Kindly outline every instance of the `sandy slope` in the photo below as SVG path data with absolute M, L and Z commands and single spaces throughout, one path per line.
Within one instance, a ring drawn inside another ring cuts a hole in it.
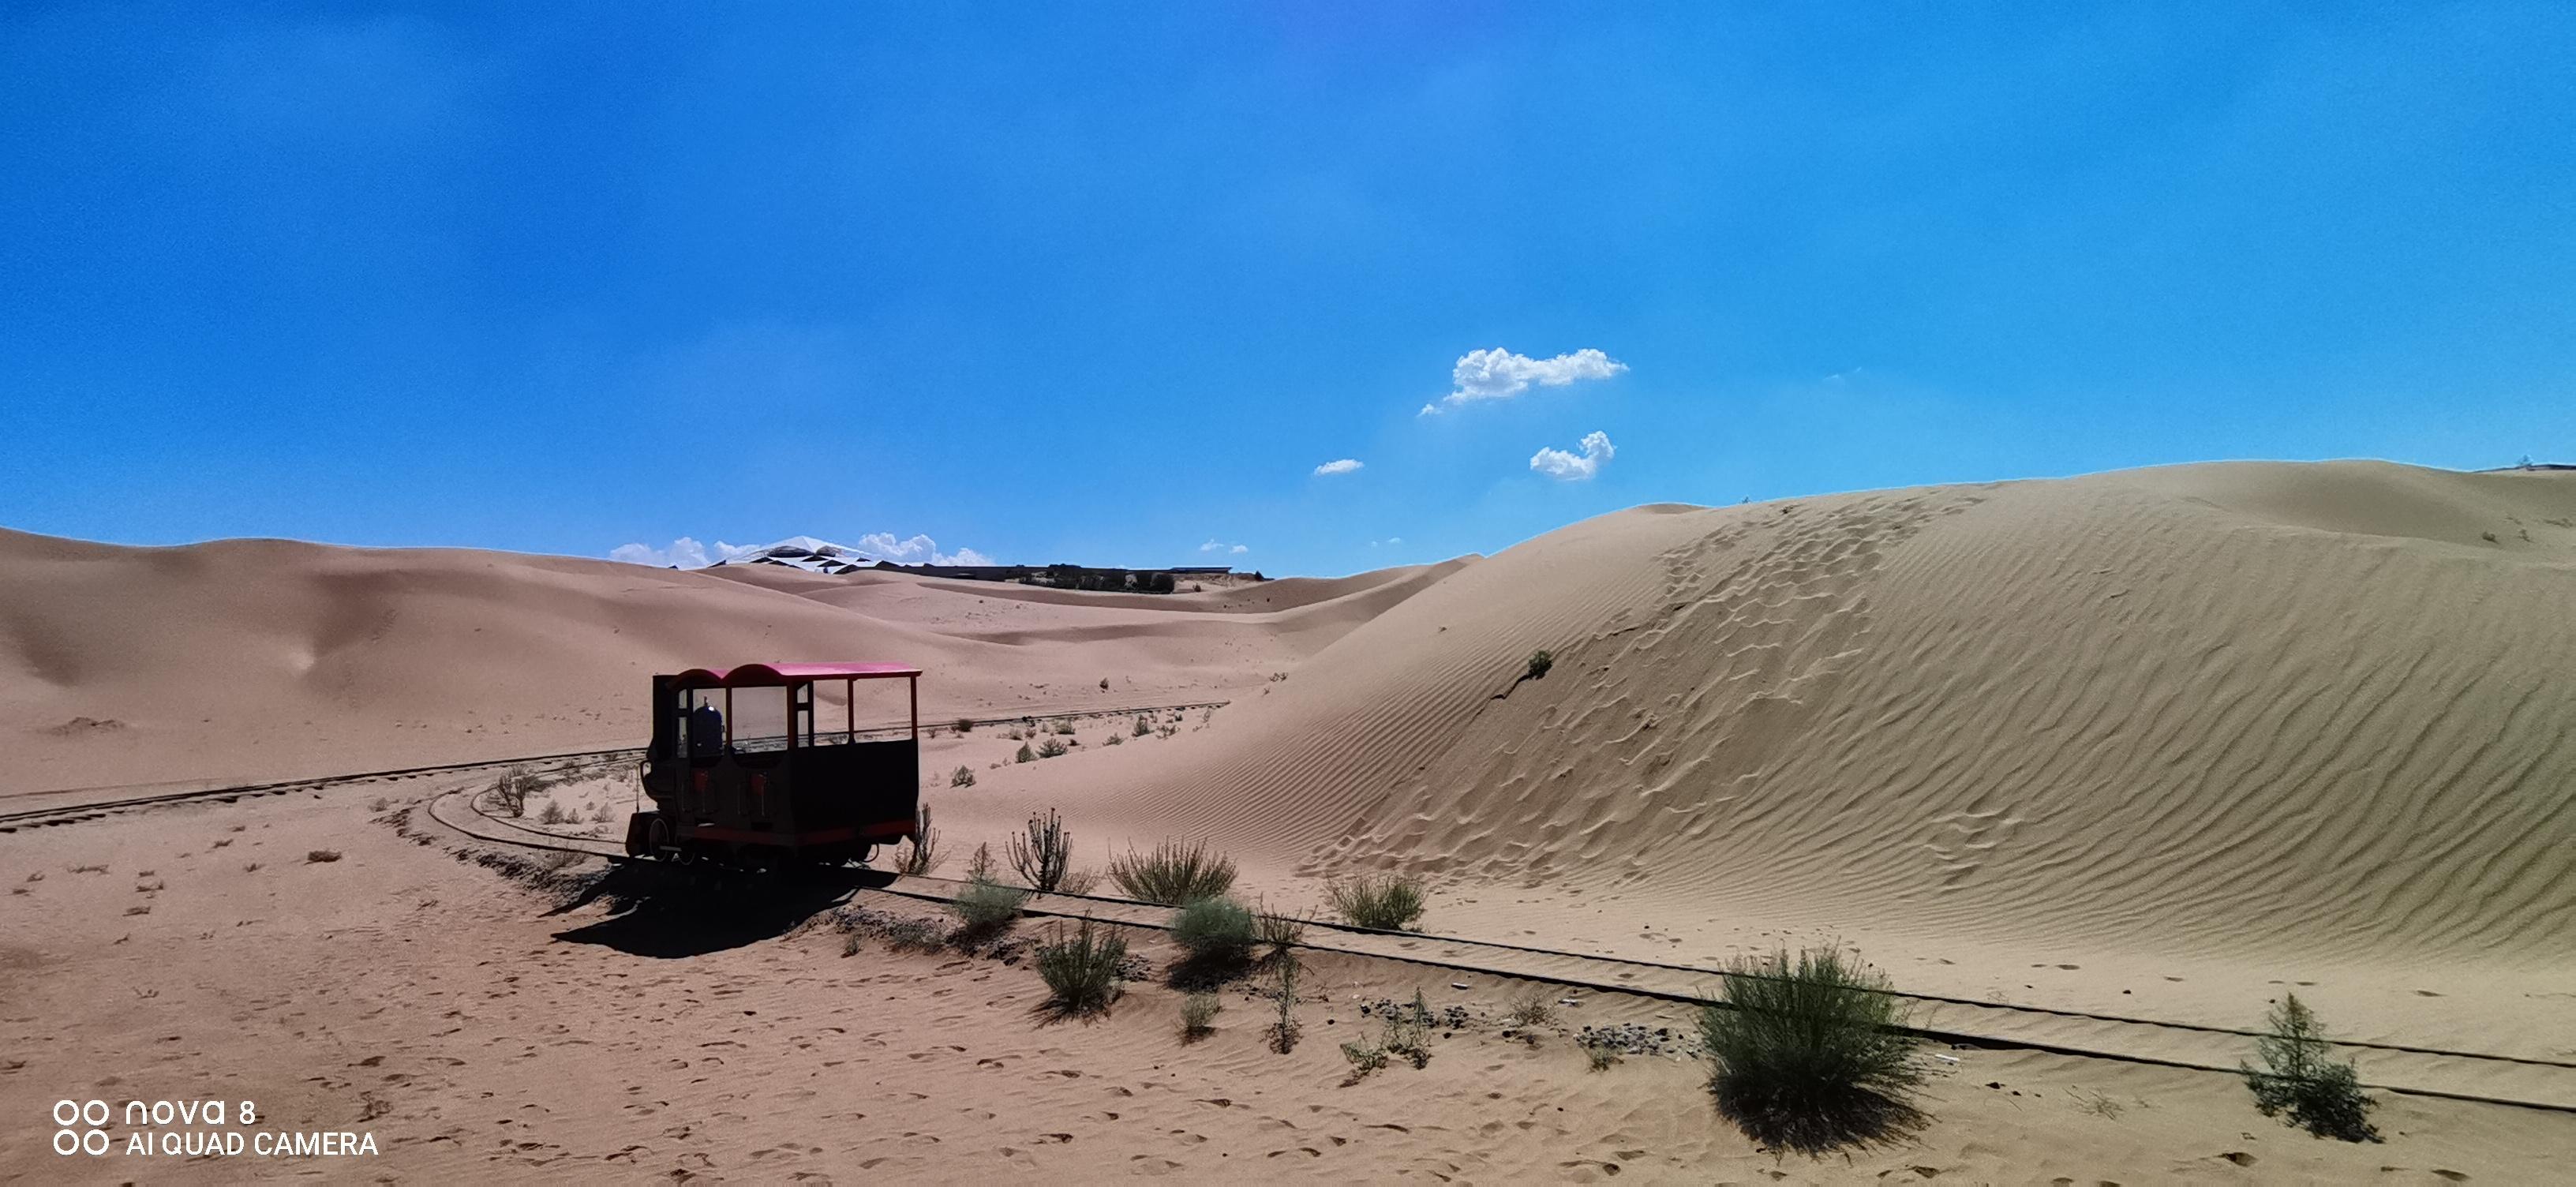
M 0 794 L 67 787 L 281 777 L 635 744 L 650 673 L 768 658 L 893 658 L 924 666 L 924 717 L 1212 699 L 1289 667 L 1387 605 L 1425 587 L 1451 566 L 1397 570 L 1337 581 L 1279 581 L 1249 590 L 1084 602 L 1081 596 L 898 577 L 829 578 L 766 566 L 688 573 L 603 562 L 454 550 L 363 550 L 274 541 L 231 541 L 179 548 L 119 548 L 0 531 L 0 727 L 14 760 L 0 768 Z
M 1060 803 L 1102 842 L 1189 830 L 1309 874 L 1384 865 L 1433 874 L 1473 909 L 1452 921 L 1709 955 L 1829 932 L 1921 969 L 1916 982 L 2243 1025 L 2276 984 L 2313 982 L 2352 1026 L 2562 1057 L 2576 1053 L 2575 934 L 2559 922 L 2576 900 L 2576 681 L 2576 474 L 2467 475 L 2354 463 L 2215 465 L 1990 486 L 1870 493 L 1728 509 L 1643 508 L 1568 527 L 1460 572 L 1379 616 L 1159 757 L 1086 752 L 1022 790 L 1006 770 L 971 810 L 987 828 L 1023 804 Z M 1558 656 L 1545 681 L 1514 682 L 1536 647 Z

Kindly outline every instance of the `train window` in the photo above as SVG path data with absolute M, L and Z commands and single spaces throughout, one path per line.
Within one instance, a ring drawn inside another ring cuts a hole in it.
M 693 757 L 711 757 L 722 753 L 725 745 L 724 720 L 724 690 L 720 688 L 682 690 L 675 707 L 679 719 L 676 733 L 680 753 Z
M 851 697 L 853 680 L 815 682 L 799 686 L 791 709 L 794 731 L 800 746 L 826 746 L 842 744 L 853 740 L 849 728 L 852 720 Z
M 731 726 L 729 734 L 732 748 L 737 753 L 781 750 L 786 748 L 789 722 L 789 689 L 781 687 L 744 687 L 731 690 Z

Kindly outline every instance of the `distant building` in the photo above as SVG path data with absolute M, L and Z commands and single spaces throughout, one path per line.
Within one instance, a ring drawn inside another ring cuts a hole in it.
M 1068 564 L 972 566 L 898 563 L 879 559 L 871 569 L 950 579 L 1011 582 L 1058 588 L 1118 592 L 1174 593 L 1176 577 L 1206 578 L 1233 574 L 1231 566 L 1201 566 L 1143 569 L 1092 567 Z M 1266 580 L 1257 573 L 1249 575 L 1254 580 Z

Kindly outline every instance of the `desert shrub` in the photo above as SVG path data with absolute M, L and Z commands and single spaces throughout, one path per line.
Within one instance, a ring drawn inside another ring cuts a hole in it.
M 1055 893 L 1070 895 L 1088 895 L 1098 882 L 1099 874 L 1093 870 L 1069 870 L 1059 881 Z
M 554 800 L 548 799 L 540 815 L 539 820 L 541 825 L 559 825 L 577 822 L 578 818 L 574 813 L 566 809 Z
M 1013 760 L 1018 763 L 1029 763 L 1037 760 L 1038 756 L 1031 747 L 1024 743 L 1018 749 Z
M 1061 887 L 1070 868 L 1070 838 L 1057 813 L 1050 808 L 1042 817 L 1033 815 L 1027 823 L 1024 835 L 1008 837 L 1007 848 L 1011 863 L 1026 885 L 1040 892 L 1053 892 Z
M 615 811 L 611 804 L 604 801 L 594 809 L 592 818 L 595 823 L 612 823 L 615 818 Z
M 980 842 L 970 860 L 968 871 L 970 881 L 992 881 L 996 868 L 988 842 Z
M 386 811 L 391 805 L 390 799 L 385 797 L 377 797 L 370 803 L 369 811 L 380 813 Z
M 1554 1021 L 1554 1009 L 1545 993 L 1533 990 L 1515 998 L 1504 1015 L 1505 1022 L 1514 1028 L 1524 1028 L 1546 1026 Z
M 1301 1033 L 1293 1011 L 1298 1003 L 1299 963 L 1292 954 L 1276 962 L 1274 969 L 1274 984 L 1270 992 L 1277 1009 L 1276 1019 L 1268 1029 L 1268 1039 L 1273 1050 L 1282 1055 L 1291 1053 Z
M 548 852 L 537 861 L 542 869 L 549 871 L 559 871 L 583 861 L 586 855 L 568 850 L 556 850 Z
M 963 930 L 971 936 L 982 936 L 996 933 L 1007 927 L 1019 917 L 1028 896 L 1028 891 L 976 877 L 949 902 L 948 908 L 960 921 Z
M 1125 736 L 1114 732 L 1105 737 L 1105 745 L 1113 746 L 1122 745 L 1125 740 Z
M 1552 666 L 1553 658 L 1551 651 L 1541 649 L 1534 652 L 1527 662 L 1526 678 L 1534 680 L 1544 678 Z
M 1621 1062 L 1623 1057 L 1615 1043 L 1602 1039 L 1593 1039 L 1582 1044 L 1590 1072 L 1599 1072 Z
M 1349 1082 L 1355 1082 L 1378 1070 L 1383 1069 L 1388 1061 L 1388 1054 L 1381 1046 L 1353 1041 L 1341 1043 L 1340 1052 L 1352 1064 L 1353 1070 Z
M 1794 960 L 1783 950 L 1761 960 L 1740 959 L 1729 966 L 1721 1002 L 1704 1002 L 1699 1012 L 1700 1041 L 1717 1066 L 1712 1085 L 1720 1111 L 1758 1141 L 1811 1152 L 1876 1137 L 1910 1122 L 1915 1115 L 1905 1099 L 1922 1078 L 1912 1062 L 1913 1040 L 1899 1032 L 1904 1014 L 1884 975 L 1872 972 L 1832 948 L 1803 951 Z
M 934 872 L 945 860 L 939 850 L 937 830 L 932 826 L 932 808 L 927 804 L 919 804 L 916 809 L 915 832 L 898 864 L 899 873 L 911 876 L 926 876 Z
M 1393 1007 L 1384 1013 L 1382 1021 L 1383 1033 L 1379 1044 L 1389 1055 L 1405 1057 L 1417 1069 L 1425 1067 L 1430 1057 L 1428 1041 L 1433 1025 L 1433 1015 L 1423 994 L 1418 989 L 1410 1002 Z
M 1212 1030 L 1213 1020 L 1222 1008 L 1222 1001 L 1215 992 L 1192 992 L 1185 997 L 1182 1012 L 1184 1040 L 1189 1040 L 1204 1036 Z
M 1149 853 L 1130 852 L 1111 861 L 1108 874 L 1127 896 L 1147 902 L 1176 906 L 1198 899 L 1221 895 L 1231 888 L 1237 871 L 1230 858 L 1212 852 L 1203 842 L 1184 843 L 1168 840 Z
M 1264 911 L 1256 913 L 1254 923 L 1255 934 L 1257 941 L 1272 948 L 1275 953 L 1284 953 L 1301 943 L 1306 920 L 1302 916 L 1277 914 Z
M 1157 735 L 1166 739 L 1176 736 L 1180 729 L 1176 722 L 1167 722 L 1155 729 Z
M 974 773 L 968 766 L 960 765 L 952 772 L 949 785 L 953 787 L 973 787 L 976 783 L 976 777 Z
M 1060 735 L 1072 735 L 1077 731 L 1073 722 L 1069 720 L 1060 720 L 1053 726 L 1053 733 Z
M 2353 1064 L 2330 1059 L 2330 1046 L 2312 1011 L 2291 993 L 2273 1007 L 2267 1019 L 2268 1032 L 2257 1039 L 2257 1054 L 2265 1066 L 2260 1070 L 2245 1064 L 2242 1070 L 2260 1111 L 2318 1136 L 2356 1142 L 2375 1142 L 2381 1139 L 2366 1114 L 2376 1104 L 2363 1093 Z
M 1068 749 L 1065 744 L 1053 737 L 1049 737 L 1042 742 L 1037 749 L 1035 754 L 1040 758 L 1050 758 L 1060 756 L 1067 753 Z
M 308 863 L 328 863 L 340 861 L 343 855 L 338 851 L 323 849 L 308 850 L 307 859 Z
M 1418 881 L 1400 876 L 1363 874 L 1347 880 L 1333 882 L 1328 887 L 1328 898 L 1334 910 L 1351 924 L 1388 930 L 1408 930 L 1425 914 L 1424 890 Z
M 1241 904 L 1221 895 L 1190 900 L 1175 912 L 1170 930 L 1173 939 L 1188 952 L 1192 962 L 1234 964 L 1248 959 L 1255 936 L 1253 914 Z
M 527 796 L 538 788 L 538 779 L 524 768 L 513 767 L 506 770 L 497 778 L 488 793 L 496 810 L 513 817 L 523 817 Z
M 245 864 L 243 868 L 245 873 L 254 873 L 263 867 L 263 863 L 256 861 L 252 861 Z
M 1091 920 L 1085 918 L 1070 935 L 1060 925 L 1052 930 L 1048 940 L 1037 948 L 1034 959 L 1038 972 L 1050 990 L 1049 1006 L 1062 1014 L 1091 1014 L 1107 1008 L 1121 992 L 1121 969 L 1126 957 L 1126 941 L 1106 928 L 1096 928 Z
M 886 923 L 882 930 L 890 946 L 899 951 L 935 951 L 945 947 L 949 931 L 934 920 L 918 918 L 901 918 Z
M 1152 733 L 1154 728 L 1145 715 L 1139 715 L 1135 720 L 1132 731 L 1133 736 L 1141 737 Z
M 960 717 L 954 721 L 953 726 L 954 732 L 959 735 L 964 735 L 971 732 L 976 723 L 972 718 Z
M 861 935 L 853 931 L 845 936 L 841 955 L 845 958 L 857 955 L 862 949 Z

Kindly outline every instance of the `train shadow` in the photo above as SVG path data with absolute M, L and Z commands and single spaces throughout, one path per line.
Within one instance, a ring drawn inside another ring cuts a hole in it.
M 603 919 L 553 934 L 561 942 L 601 945 L 629 955 L 657 959 L 683 959 L 781 938 L 821 914 L 845 903 L 855 890 L 889 884 L 895 876 L 882 871 L 853 868 L 801 871 L 791 875 L 703 874 L 640 862 L 619 865 L 549 912 L 558 915 L 604 901 L 610 913 Z

